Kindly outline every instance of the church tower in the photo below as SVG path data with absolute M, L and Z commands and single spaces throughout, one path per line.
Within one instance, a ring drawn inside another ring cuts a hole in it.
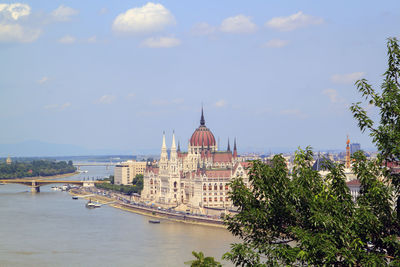
M 347 134 L 347 138 L 346 145 L 347 143 L 346 150 L 346 159 L 345 166 L 346 168 L 350 168 L 350 150 L 349 146 L 350 142 L 349 137 Z

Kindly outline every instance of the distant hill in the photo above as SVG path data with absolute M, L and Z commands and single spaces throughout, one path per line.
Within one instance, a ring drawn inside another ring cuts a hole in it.
M 90 149 L 83 147 L 75 145 L 65 144 L 57 144 L 44 142 L 40 141 L 32 140 L 13 144 L 0 144 L 0 157 L 6 157 L 9 155 L 13 157 L 34 157 L 57 156 L 68 156 L 91 155 L 100 155 L 119 154 L 123 154 L 128 155 L 132 153 L 129 151 L 123 151 L 115 149 Z

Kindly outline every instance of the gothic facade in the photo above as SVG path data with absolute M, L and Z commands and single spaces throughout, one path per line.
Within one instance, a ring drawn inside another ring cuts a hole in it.
M 241 161 L 237 153 L 236 140 L 235 138 L 233 151 L 231 151 L 229 141 L 226 151 L 219 151 L 213 134 L 206 126 L 202 109 L 200 125 L 193 133 L 189 143 L 187 152 L 180 151 L 179 143 L 176 147 L 175 136 L 173 133 L 171 149 L 168 156 L 164 133 L 163 136 L 160 159 L 157 166 L 148 166 L 144 176 L 144 186 L 141 196 L 143 200 L 162 204 L 173 207 L 184 204 L 193 209 L 206 207 L 215 208 L 230 208 L 232 204 L 228 196 L 229 186 L 228 184 L 233 177 L 242 176 L 247 184 L 248 178 L 246 168 L 249 163 Z

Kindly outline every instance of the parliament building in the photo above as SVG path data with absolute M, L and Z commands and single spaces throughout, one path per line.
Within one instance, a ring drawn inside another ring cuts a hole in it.
M 228 197 L 229 187 L 228 183 L 235 177 L 239 176 L 244 178 L 244 182 L 248 185 L 248 177 L 246 169 L 249 163 L 241 161 L 237 154 L 236 139 L 235 140 L 232 152 L 228 141 L 228 145 L 226 151 L 220 151 L 218 147 L 214 136 L 210 129 L 206 127 L 203 111 L 201 113 L 200 125 L 194 132 L 191 137 L 188 146 L 187 152 L 180 151 L 180 145 L 176 146 L 175 135 L 172 136 L 172 144 L 168 155 L 164 132 L 163 137 L 160 159 L 157 165 L 147 166 L 144 176 L 144 187 L 141 194 L 141 198 L 145 201 L 162 204 L 165 206 L 176 207 L 183 204 L 192 209 L 211 208 L 219 208 L 226 209 L 232 207 L 232 203 Z

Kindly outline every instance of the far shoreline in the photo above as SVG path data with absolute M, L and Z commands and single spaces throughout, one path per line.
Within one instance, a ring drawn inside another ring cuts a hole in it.
M 4 180 L 45 180 L 56 179 L 69 177 L 81 173 L 77 171 L 74 172 L 70 173 L 60 174 L 49 176 L 41 176 L 29 177 L 13 178 L 1 179 Z

